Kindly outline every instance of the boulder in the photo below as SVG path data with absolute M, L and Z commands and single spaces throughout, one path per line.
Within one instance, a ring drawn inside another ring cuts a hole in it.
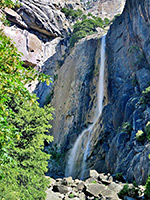
M 55 193 L 49 189 L 46 191 L 47 195 L 46 200 L 60 200 L 62 198 L 59 198 L 59 194 Z
M 55 192 L 58 192 L 62 194 L 67 194 L 69 192 L 69 188 L 66 186 L 60 184 L 56 185 L 58 184 L 54 185 L 52 190 Z
M 18 51 L 22 53 L 21 58 L 21 59 L 24 63 L 24 65 L 28 66 L 32 66 L 34 67 L 39 65 L 42 59 L 42 53 L 43 55 L 42 48 L 42 43 L 38 38 L 38 37 L 33 34 L 29 33 L 28 31 L 19 29 L 20 28 L 10 27 L 6 27 L 2 26 L 2 28 L 5 34 L 13 40 L 14 43 L 15 41 L 15 47 L 17 47 Z
M 77 186 L 78 187 L 76 187 L 78 191 L 83 191 L 85 188 L 85 183 L 84 182 L 80 182 Z
M 90 177 L 92 178 L 96 178 L 96 180 L 99 176 L 98 172 L 95 170 L 90 170 Z
M 88 185 L 86 191 L 86 192 L 89 196 L 100 197 L 98 196 L 102 194 L 103 193 L 101 192 L 106 190 L 106 186 L 99 184 L 95 183 L 97 184 L 94 183 L 92 183 Z
M 68 178 L 63 178 L 62 180 L 62 184 L 65 185 L 70 185 L 74 182 L 73 181 L 72 177 L 66 177 Z

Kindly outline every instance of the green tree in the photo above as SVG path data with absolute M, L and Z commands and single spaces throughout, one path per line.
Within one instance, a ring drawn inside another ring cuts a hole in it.
M 15 144 L 13 148 L 9 148 L 9 155 L 14 158 L 15 162 L 12 162 L 8 167 L 7 163 L 3 164 L 2 169 L 4 177 L 0 182 L 0 199 L 6 199 L 4 200 L 12 199 L 13 194 L 14 196 L 13 200 L 18 199 L 25 200 L 29 199 L 40 200 L 44 200 L 46 195 L 45 191 L 47 187 L 49 182 L 44 176 L 44 175 L 47 170 L 47 160 L 51 157 L 43 151 L 44 149 L 44 141 L 49 142 L 53 141 L 53 137 L 48 134 L 49 130 L 51 126 L 48 121 L 52 120 L 52 115 L 53 109 L 50 105 L 43 107 L 45 108 L 40 108 L 37 102 L 33 104 L 27 102 L 17 101 L 19 100 L 14 99 L 9 102 L 12 106 L 11 107 L 14 112 L 13 116 L 9 116 L 8 123 L 16 127 L 20 133 L 20 138 L 16 141 L 15 139 L 14 144 Z
M 7 162 L 12 159 L 8 154 L 8 149 L 9 147 L 14 145 L 14 141 L 13 138 L 17 138 L 19 134 L 17 127 L 13 126 L 7 120 L 9 116 L 13 115 L 13 111 L 8 102 L 10 102 L 12 98 L 16 97 L 16 99 L 19 99 L 26 102 L 27 101 L 34 103 L 37 99 L 35 95 L 34 94 L 30 94 L 28 90 L 26 89 L 24 85 L 29 83 L 37 78 L 40 82 L 46 80 L 48 85 L 50 79 L 49 77 L 43 74 L 41 74 L 37 72 L 33 69 L 27 69 L 22 66 L 23 63 L 21 62 L 20 58 L 21 56 L 10 39 L 10 38 L 6 37 L 2 31 L 0 31 L 0 61 L 1 65 L 0 70 L 0 123 L 1 128 L 0 133 L 0 165 L 4 163 L 2 162 Z

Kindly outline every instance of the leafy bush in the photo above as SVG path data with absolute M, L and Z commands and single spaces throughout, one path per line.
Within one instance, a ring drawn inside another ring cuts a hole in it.
M 70 46 L 73 47 L 75 43 L 79 41 L 81 39 L 88 35 L 93 34 L 95 31 L 96 33 L 96 28 L 99 27 L 103 28 L 104 26 L 103 27 L 103 22 L 100 17 L 95 17 L 95 19 L 86 19 L 80 22 L 78 20 L 78 22 L 74 24 L 73 29 L 73 34 L 70 40 Z
M 73 47 L 75 43 L 86 36 L 86 32 L 81 30 L 82 31 L 79 31 L 73 34 L 71 38 L 70 39 L 70 46 Z
M 95 184 L 98 183 L 94 180 L 91 182 Z
M 147 139 L 150 140 L 150 121 L 148 122 L 147 123 L 145 128 Z
M 150 175 L 149 175 L 147 180 L 146 183 L 145 188 L 146 188 L 144 192 L 146 199 L 149 200 L 150 198 Z
M 10 26 L 11 22 L 10 24 L 10 21 L 7 20 L 5 15 L 4 14 L 0 17 L 0 21 L 4 24 L 2 25 L 9 26 Z
M 67 196 L 70 198 L 74 198 L 74 193 L 73 195 L 72 193 Z
M 108 25 L 109 25 L 110 21 L 108 18 L 105 18 L 104 21 L 99 17 L 96 17 L 94 16 L 90 13 L 89 12 L 87 16 L 85 15 L 84 15 L 82 11 L 78 9 L 78 10 L 69 9 L 65 8 L 64 7 L 61 11 L 65 14 L 67 18 L 71 18 L 72 20 L 76 20 L 80 19 L 82 21 L 78 21 L 74 24 L 73 29 L 73 34 L 70 40 L 70 46 L 73 47 L 75 43 L 79 41 L 81 39 L 88 35 L 93 34 L 95 31 L 96 33 L 96 28 L 99 27 L 103 28 Z M 87 18 L 88 15 L 88 20 Z
M 138 130 L 138 132 L 136 134 L 136 140 L 139 141 L 144 141 L 145 137 L 144 136 L 144 132 L 142 130 Z
M 82 10 L 78 9 L 79 10 L 68 9 L 64 7 L 64 9 L 63 7 L 61 11 L 62 11 L 65 15 L 68 19 L 69 17 L 74 20 L 82 17 L 83 15 L 83 14 Z
M 124 178 L 122 173 L 116 173 L 114 177 L 115 179 L 116 180 L 124 182 Z
M 132 129 L 133 129 L 131 124 L 128 122 L 124 122 L 122 125 L 122 131 L 126 132 L 127 133 L 131 133 Z
M 144 104 L 149 104 L 150 102 L 150 86 L 146 88 L 142 93 L 142 97 L 140 99 L 139 103 Z
M 126 186 L 125 184 L 123 188 L 118 194 L 119 198 L 122 198 L 123 200 L 124 196 L 128 196 L 133 198 L 137 198 L 139 195 L 139 189 L 133 186 L 131 187 L 130 188 L 128 184 L 126 184 Z
M 8 0 L 0 0 L 0 8 L 4 8 L 7 7 L 11 8 L 15 7 L 15 3 L 12 2 L 14 1 Z
M 104 21 L 105 26 L 108 26 L 109 25 L 111 21 L 107 18 L 105 18 Z

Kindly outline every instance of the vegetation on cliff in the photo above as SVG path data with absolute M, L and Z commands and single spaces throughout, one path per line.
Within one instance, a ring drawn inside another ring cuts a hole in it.
M 111 21 L 107 18 L 106 17 L 103 21 L 100 17 L 96 17 L 94 16 L 90 13 L 87 14 L 89 15 L 85 15 L 80 9 L 76 10 L 64 8 L 61 10 L 66 16 L 66 17 L 72 20 L 76 21 L 76 22 L 73 26 L 73 31 L 72 35 L 70 39 L 70 46 L 73 47 L 75 43 L 76 43 L 81 39 L 87 36 L 97 32 L 96 28 L 99 27 L 103 29 L 110 24 Z

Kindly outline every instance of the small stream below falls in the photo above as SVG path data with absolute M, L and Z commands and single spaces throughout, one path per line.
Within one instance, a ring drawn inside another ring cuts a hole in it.
M 70 152 L 70 153 L 66 167 L 65 174 L 66 178 L 67 176 L 71 176 L 74 178 L 78 178 L 76 177 L 80 172 L 80 177 L 77 177 L 83 180 L 86 169 L 86 161 L 88 156 L 90 152 L 90 141 L 92 132 L 94 127 L 102 112 L 103 105 L 104 89 L 104 80 L 105 60 L 105 52 L 106 40 L 106 36 L 105 34 L 102 38 L 101 42 L 100 57 L 101 58 L 99 74 L 98 88 L 97 97 L 97 105 L 95 111 L 95 116 L 93 120 L 93 124 L 92 124 L 79 135 L 73 147 Z

